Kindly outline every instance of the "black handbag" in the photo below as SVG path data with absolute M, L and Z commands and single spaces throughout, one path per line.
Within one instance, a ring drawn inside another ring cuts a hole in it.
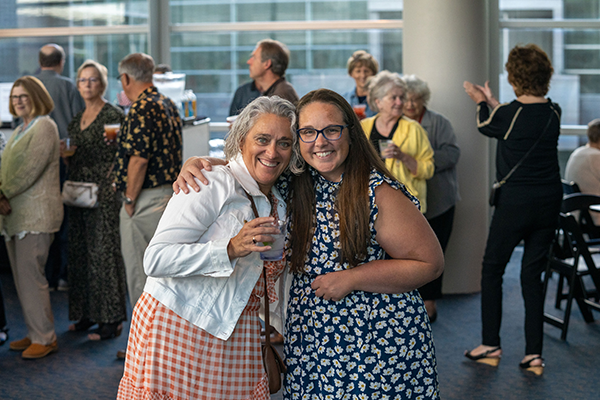
M 489 198 L 489 205 L 493 207 L 494 206 L 498 203 L 498 200 L 500 192 L 501 184 L 497 182 L 495 182 L 492 186 Z
M 550 103 L 550 107 L 552 111 L 544 129 L 536 141 L 527 152 L 502 180 L 494 182 L 491 189 L 489 199 L 489 205 L 493 207 L 498 205 L 499 197 L 501 188 L 516 170 L 528 156 L 538 144 L 548 129 L 555 111 L 554 107 Z

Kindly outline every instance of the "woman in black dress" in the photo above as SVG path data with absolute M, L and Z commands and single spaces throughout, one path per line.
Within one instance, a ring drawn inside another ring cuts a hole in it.
M 472 360 L 497 366 L 502 353 L 499 335 L 502 311 L 502 275 L 515 247 L 523 240 L 524 250 L 521 267 L 521 283 L 525 309 L 525 331 L 526 343 L 525 356 L 520 364 L 522 369 L 541 375 L 544 367 L 542 356 L 543 332 L 543 287 L 541 276 L 546 264 L 546 256 L 551 245 L 558 222 L 558 216 L 562 198 L 562 189 L 558 164 L 557 147 L 560 130 L 560 107 L 545 96 L 548 91 L 553 69 L 549 58 L 538 46 L 531 44 L 524 46 L 517 46 L 511 50 L 506 65 L 508 79 L 517 97 L 512 103 L 501 104 L 494 98 L 487 83 L 482 87 L 468 82 L 464 83 L 465 90 L 477 105 L 478 128 L 481 133 L 498 140 L 496 159 L 496 181 L 501 182 L 519 161 L 523 161 L 501 187 L 490 228 L 483 261 L 481 306 L 483 339 L 481 345 L 464 355 Z
M 69 319 L 79 321 L 70 325 L 69 331 L 86 331 L 97 323 L 99 327 L 88 335 L 91 340 L 102 340 L 116 337 L 121 333 L 122 323 L 126 318 L 126 297 L 125 272 L 121 253 L 119 229 L 119 213 L 121 202 L 111 185 L 112 181 L 109 176 L 114 161 L 115 151 L 113 146 L 107 146 L 104 141 L 104 124 L 120 124 L 124 118 L 122 110 L 110 104 L 102 97 L 107 87 L 107 69 L 95 61 L 88 60 L 79 68 L 77 78 L 77 87 L 86 104 L 86 108 L 75 116 L 68 128 L 69 137 L 77 147 L 73 156 L 67 158 L 69 180 L 81 182 L 93 182 L 99 184 L 98 208 L 69 207 Z

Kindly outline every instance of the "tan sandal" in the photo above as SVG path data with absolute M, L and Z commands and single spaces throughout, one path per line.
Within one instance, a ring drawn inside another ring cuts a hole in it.
M 495 352 L 501 350 L 501 346 L 497 346 L 478 355 L 472 355 L 471 352 L 467 351 L 463 354 L 468 358 L 473 361 L 496 367 L 498 366 L 502 355 L 494 356 L 489 355 Z
M 545 365 L 544 363 L 544 359 L 540 356 L 536 356 L 525 362 L 522 362 L 518 365 L 521 369 L 526 371 L 531 372 L 537 376 L 541 376 L 543 373 Z M 539 365 L 531 365 L 531 363 L 535 360 L 540 360 L 543 362 Z

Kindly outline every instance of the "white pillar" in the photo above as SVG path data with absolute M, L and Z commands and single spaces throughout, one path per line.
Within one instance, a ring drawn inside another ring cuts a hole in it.
M 168 1 L 160 0 L 148 0 L 149 12 L 149 53 L 153 58 L 156 65 L 161 64 L 171 64 L 170 43 L 170 33 L 168 24 L 162 23 L 165 21 L 170 21 L 170 10 Z
M 453 230 L 446 254 L 446 265 L 443 284 L 443 293 L 467 293 L 480 291 L 481 263 L 487 237 L 489 222 L 489 208 L 487 202 L 490 184 L 490 141 L 476 130 L 475 105 L 464 92 L 463 81 L 467 80 L 481 84 L 488 79 L 497 86 L 497 78 L 490 77 L 490 63 L 495 61 L 498 57 L 490 57 L 490 7 L 495 6 L 497 11 L 497 1 L 465 0 L 442 1 L 438 0 L 405 0 L 403 18 L 403 73 L 416 75 L 428 82 L 432 95 L 429 105 L 431 109 L 444 115 L 450 120 L 457 135 L 461 153 L 458 169 L 459 187 L 462 199 L 457 205 Z

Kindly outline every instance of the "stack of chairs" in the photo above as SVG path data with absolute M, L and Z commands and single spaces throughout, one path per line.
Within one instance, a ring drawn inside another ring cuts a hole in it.
M 600 196 L 588 195 L 575 192 L 564 196 L 562 205 L 559 224 L 550 253 L 544 280 L 544 293 L 547 294 L 549 280 L 553 273 L 557 272 L 559 276 L 555 304 L 555 308 L 560 309 L 562 304 L 566 301 L 565 310 L 562 317 L 558 317 L 546 312 L 544 314 L 544 321 L 561 329 L 561 339 L 566 340 L 573 299 L 576 302 L 586 322 L 590 323 L 594 321 L 592 310 L 600 311 L 600 269 L 600 228 L 594 224 L 590 214 L 590 206 L 600 205 Z

